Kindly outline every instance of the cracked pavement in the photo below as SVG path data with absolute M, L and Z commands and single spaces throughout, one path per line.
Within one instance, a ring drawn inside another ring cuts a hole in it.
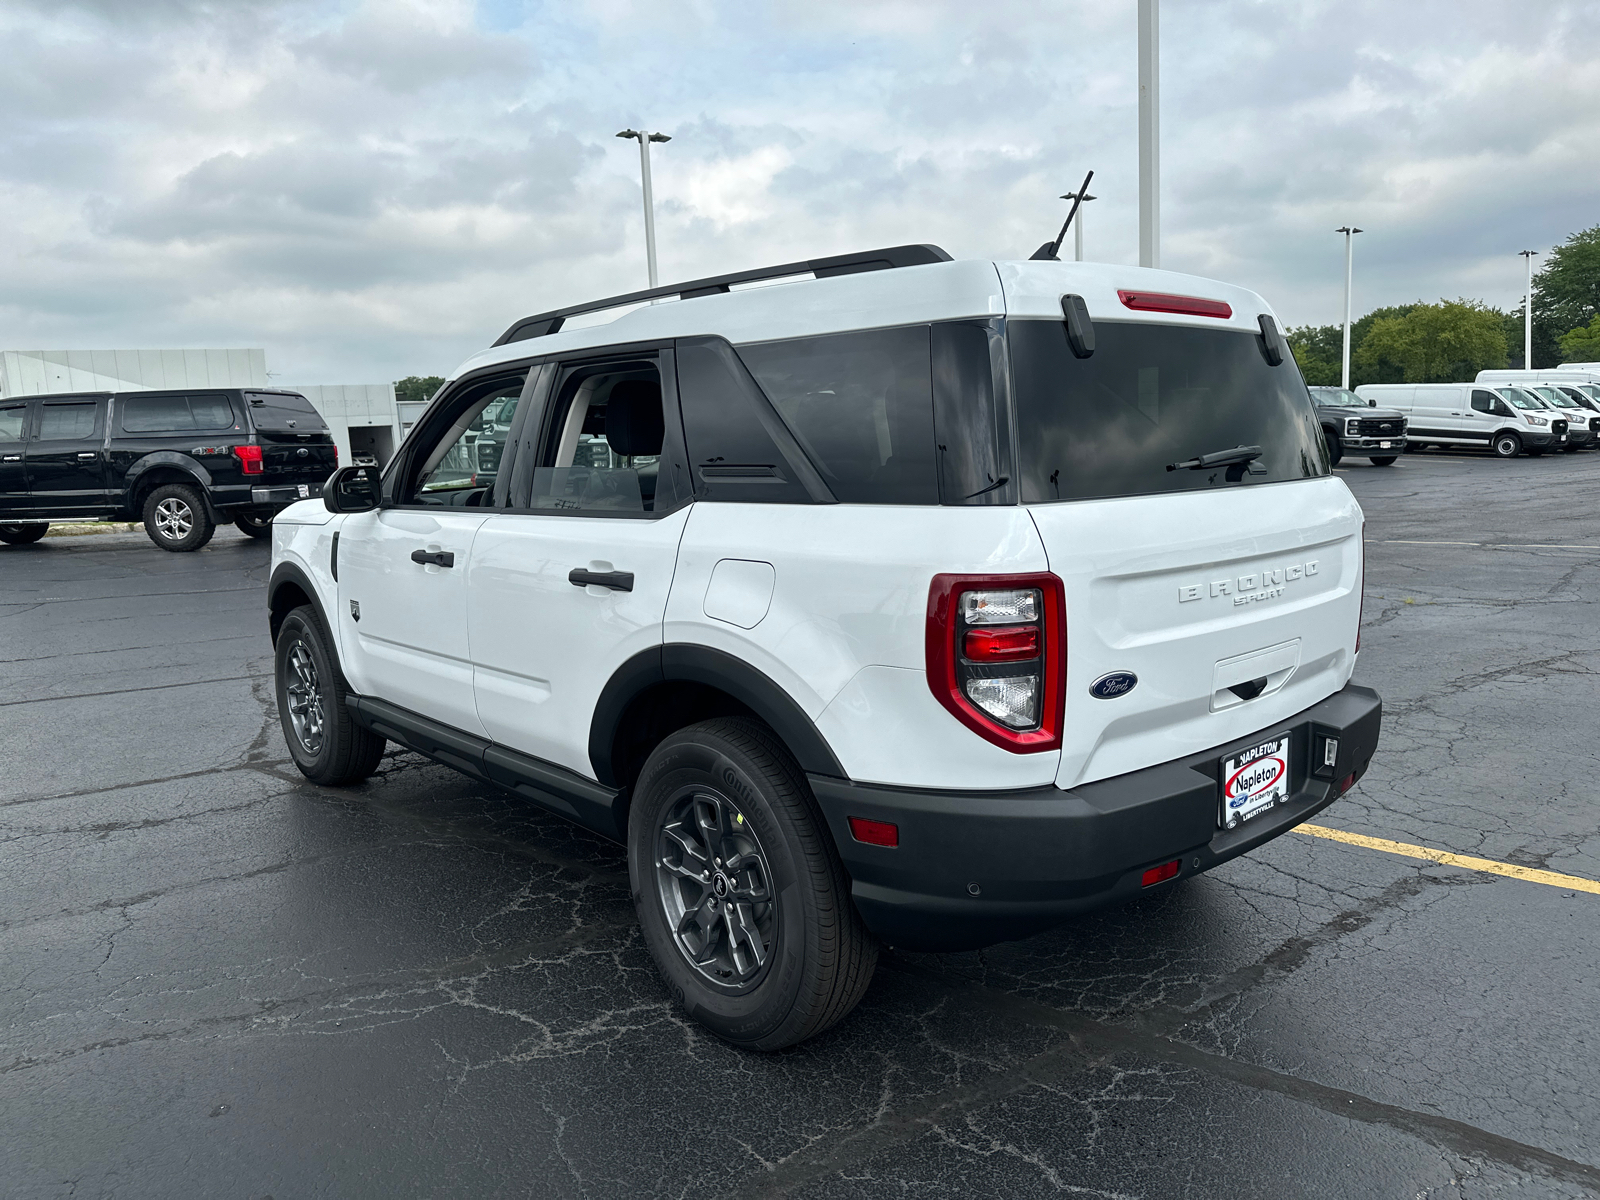
M 356 789 L 316 788 L 293 771 L 276 721 L 263 602 L 268 549 L 226 529 L 201 553 L 171 556 L 123 532 L 0 548 L 0 1186 L 4 1196 L 882 1196 L 1571 1197 L 1600 1195 L 1600 898 L 1290 834 L 1214 871 L 1028 940 L 955 956 L 887 952 L 862 1006 L 830 1034 L 776 1056 L 741 1054 L 684 1021 L 659 981 L 635 927 L 621 850 L 507 795 L 401 751 Z M 1368 577 L 1360 681 L 1385 696 L 1384 740 L 1369 775 L 1317 821 L 1354 832 L 1600 879 L 1594 711 L 1600 637 L 1600 453 L 1505 461 L 1423 454 L 1382 470 L 1355 459 L 1340 471 L 1368 512 Z

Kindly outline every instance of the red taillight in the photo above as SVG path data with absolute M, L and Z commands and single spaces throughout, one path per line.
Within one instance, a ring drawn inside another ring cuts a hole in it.
M 1359 576 L 1358 585 L 1360 592 L 1358 611 L 1358 625 L 1356 633 L 1355 653 L 1359 653 L 1361 641 L 1361 624 L 1364 619 L 1365 550 L 1364 523 L 1361 534 L 1361 543 Z
M 893 848 L 898 846 L 898 826 L 891 823 L 849 816 L 848 821 L 852 836 L 856 841 L 872 845 Z
M 232 453 L 240 461 L 242 473 L 248 475 L 254 475 L 263 473 L 262 449 L 260 445 L 252 444 L 245 444 L 232 446 Z
M 1060 749 L 1065 692 L 1066 630 L 1064 589 L 1060 578 L 1048 573 L 1009 575 L 934 575 L 930 588 L 926 635 L 927 676 L 935 697 L 960 722 L 989 741 L 1017 754 Z
M 965 635 L 964 654 L 967 659 L 978 662 L 1006 662 L 1036 658 L 1039 653 L 1039 630 L 1035 625 L 971 629 Z
M 1228 303 L 1216 300 L 1172 294 L 1131 290 L 1119 290 L 1118 295 L 1124 305 L 1130 309 L 1142 311 L 1164 312 L 1226 319 L 1231 317 L 1233 310 Z
M 1148 887 L 1171 879 L 1177 876 L 1181 869 L 1181 860 L 1174 860 L 1160 866 L 1151 868 L 1142 873 L 1141 887 Z

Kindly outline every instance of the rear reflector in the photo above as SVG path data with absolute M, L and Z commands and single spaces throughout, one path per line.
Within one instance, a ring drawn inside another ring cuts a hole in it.
M 898 846 L 898 828 L 896 824 L 854 817 L 849 817 L 848 822 L 853 838 L 862 843 L 893 848 Z
M 1338 795 L 1342 795 L 1350 789 L 1355 784 L 1355 776 L 1353 772 L 1336 783 L 1336 790 Z
M 1118 295 L 1124 305 L 1131 310 L 1163 312 L 1228 319 L 1232 314 L 1231 306 L 1225 302 L 1202 298 L 1153 292 L 1119 290 Z
M 964 640 L 964 654 L 967 659 L 977 662 L 1012 661 L 1030 659 L 1038 657 L 1040 641 L 1037 625 L 969 629 Z
M 1163 865 L 1146 870 L 1142 876 L 1141 886 L 1148 887 L 1171 879 L 1178 875 L 1181 868 L 1181 860 L 1174 860 Z

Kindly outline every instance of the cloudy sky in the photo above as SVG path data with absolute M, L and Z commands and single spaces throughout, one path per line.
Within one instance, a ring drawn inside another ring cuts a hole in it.
M 612 135 L 630 124 L 673 134 L 654 154 L 661 272 L 665 281 L 899 242 L 933 241 L 957 256 L 1027 257 L 1065 215 L 1057 195 L 1096 170 L 1086 225 L 1088 258 L 1137 262 L 1135 0 L 727 0 L 324 0 L 0 0 L 0 349 L 265 345 L 273 374 L 296 382 L 360 382 L 448 372 L 521 314 L 645 285 L 636 146 Z M 1335 322 L 1342 302 L 1342 223 L 1359 224 L 1356 307 L 1463 295 L 1513 307 L 1522 286 L 1521 248 L 1545 248 L 1600 220 L 1600 4 L 1533 0 L 1167 0 L 1162 13 L 1163 265 L 1256 287 L 1290 324 Z

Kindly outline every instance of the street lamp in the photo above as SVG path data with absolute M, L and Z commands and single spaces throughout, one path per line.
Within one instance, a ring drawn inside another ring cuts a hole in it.
M 1341 387 L 1348 390 L 1350 386 L 1350 363 L 1353 235 L 1363 233 L 1363 229 L 1352 227 L 1340 227 L 1336 232 L 1344 233 L 1346 241 L 1346 260 Z
M 1078 213 L 1074 227 L 1075 239 L 1075 261 L 1083 262 L 1083 215 L 1080 204 L 1095 200 L 1095 196 L 1088 194 L 1086 188 L 1077 192 L 1064 194 L 1059 198 L 1077 201 Z
M 1531 294 L 1532 280 L 1532 258 L 1539 252 L 1534 250 L 1525 250 L 1518 253 L 1525 258 L 1527 270 L 1527 279 L 1525 297 L 1525 340 L 1524 369 L 1532 371 L 1532 298 Z
M 644 219 L 649 286 L 654 289 L 658 284 L 653 211 L 653 200 L 649 146 L 651 142 L 662 143 L 672 140 L 669 135 L 641 130 L 626 129 L 616 134 L 618 138 L 638 140 L 640 147 Z
M 1138 0 L 1138 38 L 1137 42 L 1140 218 L 1140 267 L 1160 267 L 1159 166 L 1159 79 L 1158 0 Z

